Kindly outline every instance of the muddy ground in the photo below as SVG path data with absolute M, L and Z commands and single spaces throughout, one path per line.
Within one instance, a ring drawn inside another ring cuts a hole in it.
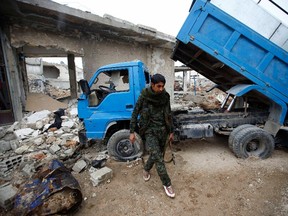
M 218 215 L 257 216 L 288 215 L 288 151 L 284 149 L 276 149 L 270 158 L 263 160 L 255 158 L 241 159 L 236 158 L 228 147 L 226 136 L 218 136 L 214 138 L 181 142 L 174 146 L 176 159 L 176 165 L 167 162 L 167 167 L 177 196 L 173 199 L 166 196 L 154 167 L 150 181 L 146 182 L 142 179 L 142 165 L 140 160 L 132 163 L 118 162 L 109 159 L 106 165 L 113 170 L 114 176 L 112 180 L 93 188 L 89 176 L 88 170 L 75 175 L 82 188 L 84 200 L 80 208 L 74 215 L 79 216 L 85 215 L 90 216 L 94 215 L 101 216 L 115 215 L 119 216 L 129 215 L 133 216 L 137 215 L 154 216 L 168 215 L 197 216 Z M 166 157 L 169 158 L 171 152 L 168 151 Z M 93 150 L 93 145 L 89 151 Z

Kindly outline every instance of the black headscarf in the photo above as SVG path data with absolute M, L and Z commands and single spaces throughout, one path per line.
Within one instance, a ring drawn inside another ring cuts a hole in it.
M 162 92 L 156 93 L 154 92 L 151 87 L 147 88 L 143 91 L 143 96 L 148 102 L 155 106 L 162 106 L 168 103 L 169 101 L 169 95 L 166 91 L 165 88 Z

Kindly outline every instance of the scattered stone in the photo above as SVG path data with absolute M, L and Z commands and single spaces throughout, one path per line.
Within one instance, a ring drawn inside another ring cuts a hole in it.
M 67 140 L 64 144 L 65 147 L 70 147 L 75 148 L 78 143 L 76 142 L 78 141 L 71 140 Z
M 46 110 L 41 110 L 43 111 L 36 112 L 28 117 L 27 118 L 27 124 L 34 123 L 35 123 L 40 120 L 41 120 L 46 117 L 50 115 L 51 113 L 50 111 Z
M 38 137 L 40 138 L 36 138 L 33 142 L 35 145 L 40 146 L 42 144 L 43 144 L 44 141 L 42 137 Z
M 51 136 L 47 138 L 46 141 L 47 144 L 50 144 L 56 141 L 56 137 L 55 136 Z
M 74 126 L 74 122 L 70 120 L 68 121 L 62 122 L 62 127 L 66 127 L 71 128 Z
M 74 171 L 78 173 L 80 173 L 87 165 L 87 164 L 84 160 L 80 160 L 76 162 L 72 169 Z
M 19 146 L 19 141 L 17 140 L 11 140 L 10 143 L 11 149 L 15 151 Z
M 45 158 L 46 158 L 46 154 L 43 153 L 45 152 L 38 152 L 36 153 L 31 155 L 31 159 L 32 158 L 36 160 L 41 160 Z
M 49 148 L 49 151 L 53 154 L 54 154 L 61 149 L 59 146 L 60 145 L 54 144 Z
M 10 141 L 16 139 L 17 139 L 17 137 L 15 133 L 13 132 L 7 132 L 3 138 L 2 139 L 6 141 Z
M 29 128 L 22 128 L 24 129 L 20 129 L 15 131 L 14 132 L 18 138 L 22 139 L 27 137 L 29 135 L 33 133 L 34 131 L 33 129 Z
M 24 153 L 27 152 L 28 152 L 28 151 L 30 147 L 31 146 L 26 145 L 22 145 L 22 146 L 16 149 L 15 148 L 15 153 L 19 155 Z
M 70 116 L 72 117 L 76 117 L 78 114 L 78 109 L 76 108 L 72 108 L 70 111 Z
M 15 189 L 11 184 L 6 184 L 0 186 L 0 206 L 6 210 L 11 210 L 14 204 L 15 199 L 14 199 L 16 195 L 17 191 L 16 187 Z
M 35 173 L 35 169 L 34 164 L 25 164 L 25 165 L 22 170 L 29 178 L 33 176 L 32 175 Z
M 113 175 L 113 173 L 112 169 L 111 169 L 107 167 L 104 167 L 100 169 L 95 171 L 90 174 L 90 180 L 92 181 L 92 185 L 94 186 L 98 186 L 98 185 L 111 179 L 112 179 Z
M 70 170 L 74 166 L 73 170 L 76 172 L 80 172 L 89 165 L 83 160 L 78 160 L 83 156 L 77 152 L 81 147 L 79 144 L 78 132 L 79 128 L 79 119 L 76 117 L 77 113 L 77 108 L 70 108 L 73 112 L 71 113 L 67 110 L 65 111 L 68 116 L 63 116 L 63 125 L 58 130 L 57 128 L 53 131 L 45 131 L 54 121 L 54 116 L 52 112 L 46 110 L 34 113 L 29 113 L 21 120 L 23 121 L 16 122 L 11 126 L 4 126 L 0 127 L 0 180 L 10 181 L 11 185 L 19 186 L 24 178 L 29 178 L 35 174 L 35 170 L 42 164 L 46 161 L 50 161 L 54 159 L 58 159 L 63 160 Z M 2 197 L 0 188 L 0 206 L 7 210 L 13 203 L 7 197 Z M 16 174 L 22 176 L 22 180 L 15 178 Z
M 73 155 L 75 150 L 73 149 L 67 149 L 69 150 L 65 150 L 64 152 L 65 158 L 66 156 L 71 157 Z
M 18 129 L 20 129 L 20 125 L 18 121 L 17 121 L 12 124 L 14 125 L 12 125 L 7 129 L 7 133 L 14 133 L 12 132 Z
M 4 127 L 0 127 L 0 139 L 2 139 L 5 135 L 7 132 L 6 128 Z
M 67 140 L 73 139 L 74 138 L 74 134 L 70 133 L 66 133 L 66 134 L 61 135 L 61 138 Z
M 11 145 L 9 141 L 1 140 L 0 141 L 0 152 L 5 152 L 10 150 L 11 149 Z

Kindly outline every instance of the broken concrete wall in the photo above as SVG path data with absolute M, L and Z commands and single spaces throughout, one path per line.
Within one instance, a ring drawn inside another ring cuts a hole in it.
M 174 77 L 174 62 L 170 58 L 171 50 L 144 45 L 135 42 L 133 43 L 127 43 L 119 41 L 116 41 L 104 38 L 95 40 L 84 41 L 84 50 L 85 54 L 83 58 L 84 72 L 85 70 L 84 76 L 86 79 L 90 79 L 95 71 L 100 67 L 104 65 L 119 62 L 125 61 L 140 60 L 144 62 L 148 68 L 151 74 L 157 73 L 161 73 L 167 77 L 167 83 L 166 88 L 172 93 L 172 89 Z
M 11 43 L 13 47 L 18 48 L 23 47 L 23 51 L 26 57 L 41 57 L 43 54 L 49 56 L 49 53 L 52 57 L 54 53 L 57 56 L 58 53 L 49 52 L 50 49 L 58 50 L 58 52 L 63 54 L 68 53 L 73 53 L 81 57 L 84 53 L 83 49 L 79 40 L 79 38 L 73 37 L 64 37 L 59 34 L 55 34 L 50 32 L 45 31 L 45 32 L 31 28 L 27 27 L 21 27 L 17 25 L 13 25 L 10 29 L 11 29 Z M 45 53 L 38 53 L 38 56 L 37 55 L 33 49 L 33 54 L 30 53 L 29 49 L 26 50 L 26 47 L 33 47 L 46 48 L 47 52 Z
M 159 73 L 164 75 L 166 79 L 166 83 L 165 87 L 167 92 L 169 93 L 171 97 L 171 101 L 173 101 L 174 95 L 173 97 L 174 81 L 175 77 L 174 68 L 174 61 L 171 61 L 170 57 L 171 53 L 171 50 L 167 50 L 160 48 L 153 48 L 152 51 L 152 56 L 150 70 L 151 74 Z
M 26 64 L 26 68 L 28 75 L 34 74 L 37 75 L 42 75 L 43 73 L 43 63 L 41 58 L 26 58 L 25 60 Z
M 26 63 L 27 73 L 29 81 L 29 86 L 30 92 L 39 92 L 39 91 L 34 91 L 31 85 L 34 85 L 40 81 L 43 83 L 46 82 L 53 87 L 62 89 L 69 90 L 70 86 L 69 79 L 68 65 L 64 64 L 63 62 L 59 64 L 57 63 L 49 63 L 42 60 L 42 58 L 27 58 L 25 59 Z M 76 67 L 76 77 L 77 81 L 84 78 L 83 77 L 83 69 Z M 44 90 L 40 91 L 40 92 L 45 92 Z
M 12 45 L 16 47 L 20 47 L 24 46 L 24 52 L 26 51 L 25 55 L 29 55 L 29 51 L 25 46 L 39 47 L 37 46 L 43 47 L 57 49 L 63 52 L 72 53 L 79 56 L 83 56 L 83 64 L 84 78 L 89 79 L 98 68 L 104 65 L 118 62 L 135 60 L 137 59 L 143 61 L 147 66 L 152 74 L 157 72 L 162 73 L 167 77 L 167 82 L 166 87 L 170 93 L 173 91 L 174 63 L 170 58 L 172 47 L 171 50 L 162 48 L 158 48 L 148 44 L 142 44 L 138 42 L 132 42 L 126 39 L 121 39 L 121 36 L 117 37 L 113 39 L 96 35 L 73 37 L 74 35 L 70 37 L 46 32 L 37 31 L 28 27 L 25 28 L 14 25 L 11 29 L 11 37 Z

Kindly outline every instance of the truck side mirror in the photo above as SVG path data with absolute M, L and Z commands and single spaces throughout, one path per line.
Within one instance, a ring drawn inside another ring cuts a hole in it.
M 87 80 L 81 79 L 79 82 L 81 89 L 84 94 L 85 96 L 86 94 L 86 96 L 91 94 L 91 91 L 89 86 Z

